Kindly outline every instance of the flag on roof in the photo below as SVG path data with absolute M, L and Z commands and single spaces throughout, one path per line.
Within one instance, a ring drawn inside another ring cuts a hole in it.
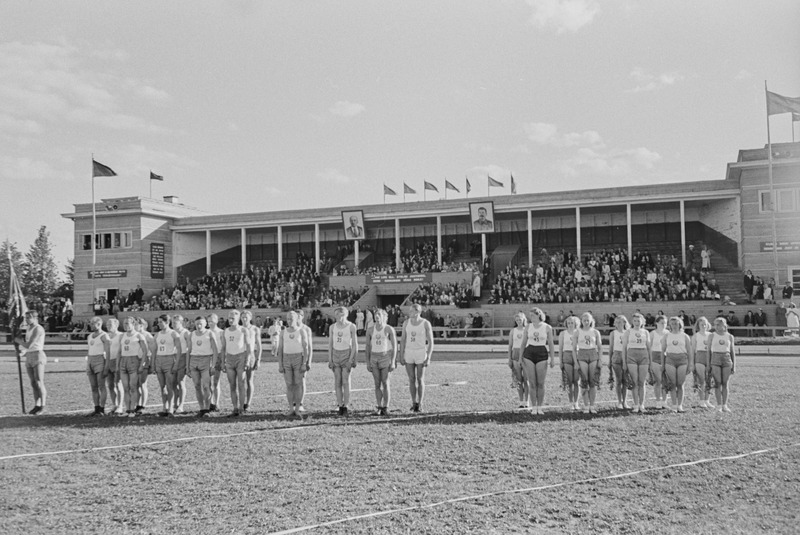
M 150 180 L 163 181 L 164 179 L 165 178 L 161 175 L 156 174 L 151 171 L 150 172 Z
M 393 189 L 389 187 L 384 184 L 383 187 L 383 194 L 386 195 L 397 195 L 397 194 Z
M 800 114 L 800 97 L 796 98 L 786 97 L 766 90 L 767 100 L 767 114 L 769 115 L 793 112 Z
M 490 176 L 488 176 L 488 183 L 489 187 L 503 187 L 503 183 L 497 180 L 496 180 Z
M 107 166 L 103 164 L 98 162 L 93 159 L 93 172 L 92 177 L 98 177 L 113 176 L 117 176 L 117 173 Z
M 405 183 L 404 184 L 404 194 L 415 194 L 418 192 L 412 188 Z
M 460 193 L 460 190 L 459 190 L 451 183 L 447 180 L 445 180 L 445 188 L 451 190 L 455 191 Z
M 427 190 L 435 191 L 438 193 L 439 190 L 438 189 L 435 185 L 429 182 L 425 181 L 424 182 L 424 189 Z

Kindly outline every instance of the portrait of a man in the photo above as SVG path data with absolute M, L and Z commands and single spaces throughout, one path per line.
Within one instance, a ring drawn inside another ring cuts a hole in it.
M 489 233 L 494 232 L 494 225 L 493 202 L 489 201 L 490 202 L 482 202 L 470 203 L 470 212 L 474 233 Z
M 343 223 L 345 230 L 345 237 L 349 240 L 361 240 L 365 238 L 365 235 L 363 219 L 363 212 L 359 210 L 360 211 L 343 211 L 342 214 Z

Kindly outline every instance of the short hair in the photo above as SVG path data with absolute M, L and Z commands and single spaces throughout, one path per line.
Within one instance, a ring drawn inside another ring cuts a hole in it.
M 168 324 L 170 323 L 170 316 L 167 314 L 162 314 L 158 316 L 158 318 Z
M 684 323 L 683 319 L 679 316 L 673 316 L 669 318 L 669 322 L 672 322 L 673 320 L 677 321 L 681 330 L 683 330 L 685 326 Z
M 141 325 L 146 327 L 149 325 L 147 320 L 143 317 L 140 316 L 135 318 L 136 322 Z
M 590 328 L 594 328 L 596 324 L 596 322 L 592 314 L 593 313 L 586 311 L 588 312 L 584 312 L 581 316 L 581 321 L 586 318 L 590 319 Z
M 421 311 L 422 311 L 422 305 L 418 303 L 415 303 L 411 305 L 411 309 L 415 309 Z
M 233 314 L 237 316 L 241 316 L 241 312 L 237 309 L 233 309 L 229 311 L 228 314 Z
M 342 305 L 337 307 L 336 307 L 334 311 L 335 312 L 343 311 L 346 314 L 350 313 L 349 312 L 349 310 L 347 306 Z
M 250 310 L 246 310 L 242 312 L 241 315 L 243 318 L 246 317 L 252 318 L 252 313 Z
M 172 318 L 173 322 L 181 322 L 181 324 L 184 320 L 184 318 L 183 316 L 179 314 L 175 314 Z
M 29 311 L 25 312 L 24 316 L 30 318 L 38 319 L 38 312 L 35 310 L 27 310 Z
M 665 315 L 661 314 L 662 315 L 658 315 L 655 319 L 656 324 L 657 323 L 661 321 L 663 321 L 668 322 L 668 318 Z
M 622 320 L 624 326 L 624 330 L 630 328 L 630 324 L 626 316 L 624 315 L 620 315 L 615 318 L 614 323 L 616 328 L 616 323 L 621 320 Z
M 539 319 L 540 321 L 544 322 L 546 318 L 546 316 L 544 312 L 539 308 L 535 307 L 531 309 L 531 313 L 532 315 L 536 315 Z
M 380 316 L 381 317 L 386 318 L 388 317 L 388 313 L 383 309 L 376 309 L 374 313 L 374 317 L 376 318 Z
M 646 321 L 644 317 L 640 312 L 637 312 L 632 315 L 632 320 L 636 318 L 639 318 L 643 326 L 646 322 Z
M 110 317 L 106 320 L 107 324 L 113 324 L 117 326 L 119 326 L 119 320 L 115 317 L 111 316 L 113 317 Z
M 94 323 L 98 321 L 102 323 L 102 318 L 98 316 L 95 316 L 91 318 L 90 323 Z
M 211 313 L 206 316 L 207 321 L 213 319 L 213 320 L 215 323 L 219 321 L 219 316 L 215 313 Z
M 694 328 L 696 332 L 699 328 L 699 326 L 701 321 L 705 322 L 707 326 L 711 327 L 711 324 L 705 316 L 700 316 L 696 321 L 694 325 Z

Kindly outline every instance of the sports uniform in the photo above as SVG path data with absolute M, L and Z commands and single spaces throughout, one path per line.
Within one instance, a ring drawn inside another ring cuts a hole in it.
M 352 350 L 352 323 L 346 322 L 342 327 L 338 322 L 331 325 L 331 333 L 333 348 L 331 357 L 334 367 L 349 367 Z
M 638 329 L 632 328 L 629 331 L 626 350 L 626 363 L 630 365 L 646 365 L 647 361 L 647 342 L 649 337 L 646 329 L 642 328 Z
M 388 369 L 391 364 L 391 341 L 388 334 L 390 327 L 387 325 L 380 331 L 374 328 L 371 338 L 371 356 L 373 365 L 380 369 Z
M 419 323 L 415 326 L 409 319 L 405 325 L 406 339 L 404 349 L 404 361 L 408 364 L 423 364 L 427 357 L 427 343 L 426 326 L 427 320 L 421 319 Z

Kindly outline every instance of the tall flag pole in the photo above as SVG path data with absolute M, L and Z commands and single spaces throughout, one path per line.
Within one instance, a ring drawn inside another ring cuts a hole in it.
M 404 202 L 405 204 L 405 195 L 408 194 L 416 194 L 416 190 L 415 190 L 409 186 L 404 182 L 403 184 L 404 188 L 403 192 Z
M 94 314 L 94 283 L 96 260 L 96 243 L 97 239 L 96 218 L 95 195 L 95 177 L 117 176 L 116 172 L 107 166 L 94 160 L 93 154 L 92 157 L 92 218 L 92 235 L 91 239 L 92 249 L 92 274 L 91 296 L 90 300 L 92 312 Z
M 439 192 L 437 187 L 433 184 L 427 181 L 424 181 L 424 200 L 426 200 L 426 197 L 425 192 L 428 190 L 434 191 L 438 193 Z
M 150 198 L 154 198 L 152 196 L 152 185 L 153 181 L 164 181 L 164 176 L 153 173 L 151 169 L 150 172 L 150 178 L 149 182 L 150 186 Z
M 510 190 L 512 195 L 518 194 L 517 193 L 517 189 L 515 180 L 513 176 L 513 172 L 510 175 Z
M 795 123 L 800 123 L 800 113 L 792 113 L 792 141 L 794 144 L 795 140 Z
M 494 187 L 498 187 L 502 188 L 504 186 L 503 183 L 493 178 L 489 175 L 487 175 L 488 179 L 487 184 L 487 196 L 489 196 L 490 192 L 489 188 Z
M 768 151 L 768 172 L 770 193 L 772 232 L 772 243 L 773 259 L 775 270 L 774 276 L 776 281 L 779 280 L 779 271 L 777 249 L 776 212 L 778 206 L 774 188 L 773 175 L 773 157 L 771 144 L 770 127 L 770 115 L 786 113 L 800 114 L 800 97 L 795 98 L 787 97 L 774 93 L 770 92 L 767 87 L 767 82 L 765 79 L 765 91 L 766 97 L 767 119 Z
M 469 198 L 469 194 L 471 191 L 471 185 L 469 180 L 468 177 L 465 176 L 465 184 L 466 198 Z
M 386 197 L 387 195 L 391 195 L 396 196 L 397 194 L 393 189 L 389 187 L 384 183 L 383 186 L 383 199 L 384 205 L 386 202 Z
M 25 414 L 25 405 L 21 361 L 21 356 L 18 339 L 20 327 L 25 314 L 28 310 L 18 279 L 15 272 L 9 243 L 8 254 L 10 281 L 7 309 L 13 342 L 17 360 L 22 413 Z
M 447 190 L 452 190 L 460 193 L 460 192 L 456 186 L 448 181 L 449 180 L 445 179 L 445 199 L 447 199 Z

